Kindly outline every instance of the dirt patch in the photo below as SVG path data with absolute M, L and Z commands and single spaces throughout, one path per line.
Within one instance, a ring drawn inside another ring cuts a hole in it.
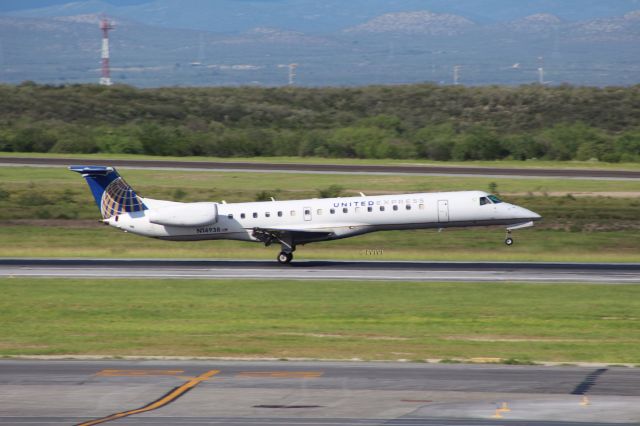
M 490 342 L 581 342 L 586 341 L 583 339 L 571 339 L 551 338 L 529 337 L 521 337 L 499 336 L 446 336 L 441 338 L 445 339 L 443 340 L 458 341 Z
M 0 342 L 0 349 L 5 350 L 14 350 L 43 349 L 48 349 L 51 347 L 48 345 L 24 344 L 10 343 L 4 343 Z
M 76 220 L 54 219 L 18 219 L 16 220 L 6 220 L 0 221 L 0 226 L 27 226 L 50 227 L 62 227 L 85 228 L 96 228 L 104 225 L 100 220 Z
M 542 196 L 563 197 L 569 195 L 580 198 L 593 197 L 627 198 L 640 198 L 640 192 L 636 191 L 624 191 L 594 192 L 587 191 L 585 192 L 565 192 L 559 191 L 557 192 L 516 192 L 502 193 L 502 195 L 509 196 Z
M 410 340 L 409 338 L 390 336 L 383 336 L 349 335 L 338 334 L 318 333 L 279 333 L 280 335 L 295 336 L 311 337 L 318 338 L 355 338 L 369 340 L 378 340 L 399 341 L 403 341 Z

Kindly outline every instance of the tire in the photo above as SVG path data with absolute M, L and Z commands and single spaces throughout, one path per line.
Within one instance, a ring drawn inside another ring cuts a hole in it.
M 514 244 L 514 240 L 510 237 L 507 237 L 505 240 L 505 244 L 508 246 L 512 246 Z
M 290 263 L 293 257 L 293 254 L 291 253 L 280 252 L 277 258 L 277 261 L 281 264 L 286 264 Z

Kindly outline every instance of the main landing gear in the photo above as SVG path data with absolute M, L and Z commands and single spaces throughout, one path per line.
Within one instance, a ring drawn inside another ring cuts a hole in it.
M 287 243 L 283 241 L 281 245 L 281 252 L 277 255 L 277 261 L 281 264 L 288 264 L 292 261 L 293 257 L 293 253 L 297 247 L 295 245 Z
M 254 228 L 253 231 L 252 236 L 258 240 L 264 243 L 266 247 L 270 246 L 273 242 L 280 242 L 281 246 L 281 251 L 277 257 L 277 261 L 281 264 L 289 264 L 293 258 L 293 253 L 296 249 L 291 232 Z
M 277 257 L 277 261 L 281 264 L 286 264 L 290 263 L 293 258 L 293 253 L 289 252 L 285 252 L 283 251 L 279 253 Z

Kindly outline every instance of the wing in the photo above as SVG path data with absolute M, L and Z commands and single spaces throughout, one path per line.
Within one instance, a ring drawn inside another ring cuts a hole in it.
M 335 235 L 333 231 L 323 231 L 292 229 L 264 228 L 255 227 L 252 232 L 252 236 L 262 242 L 267 246 L 275 242 L 291 247 L 295 246 L 297 244 L 301 244 L 318 241 L 322 241 L 330 239 Z

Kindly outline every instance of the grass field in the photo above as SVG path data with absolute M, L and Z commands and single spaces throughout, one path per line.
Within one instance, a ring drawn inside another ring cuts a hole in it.
M 576 179 L 537 179 L 388 175 L 345 175 L 323 174 L 179 171 L 163 170 L 123 170 L 122 175 L 142 196 L 183 201 L 224 200 L 231 202 L 254 201 L 258 192 L 267 191 L 279 199 L 296 199 L 308 197 L 318 197 L 318 190 L 337 184 L 343 187 L 345 195 L 355 195 L 362 191 L 369 195 L 395 193 L 467 190 L 473 189 L 488 190 L 493 182 L 498 191 L 506 196 L 509 201 L 520 202 L 531 208 L 562 205 L 564 210 L 574 207 L 583 208 L 582 203 L 594 201 L 575 200 L 582 193 L 599 194 L 604 197 L 618 194 L 615 198 L 594 203 L 599 216 L 613 214 L 625 207 L 633 207 L 633 211 L 624 213 L 637 216 L 640 211 L 640 201 L 635 194 L 640 193 L 640 185 L 635 181 L 588 180 Z M 0 219 L 35 218 L 47 209 L 52 217 L 64 213 L 79 218 L 96 218 L 96 208 L 87 185 L 81 177 L 63 168 L 0 167 Z M 622 201 L 615 200 L 624 197 L 629 198 Z
M 123 174 L 129 183 L 144 196 L 185 201 L 219 200 L 240 201 L 254 200 L 258 192 L 267 190 L 280 199 L 318 197 L 317 190 L 335 184 L 343 185 L 346 195 L 364 191 L 369 194 L 446 190 L 487 189 L 493 181 L 507 200 L 531 209 L 543 215 L 544 220 L 533 229 L 515 232 L 516 246 L 507 249 L 502 243 L 504 231 L 498 228 L 443 232 L 427 231 L 383 232 L 346 240 L 300 247 L 297 259 L 371 259 L 371 249 L 376 253 L 375 260 L 476 260 L 603 261 L 640 262 L 640 200 L 627 195 L 640 190 L 635 181 L 617 181 L 456 177 L 331 175 L 261 173 L 156 171 L 152 170 L 124 170 Z M 267 249 L 257 244 L 228 242 L 174 243 L 152 240 L 123 233 L 99 225 L 97 209 L 83 178 L 62 168 L 1 167 L 0 175 L 0 256 L 81 257 L 230 258 L 273 258 L 277 249 Z M 579 196 L 580 191 L 618 196 Z
M 640 363 L 640 286 L 627 285 L 533 284 L 496 283 L 427 283 L 254 280 L 250 281 L 132 280 L 0 279 L 0 355 L 33 354 L 166 355 L 294 358 L 299 357 L 378 360 L 480 357 L 567 362 L 594 361 L 609 363 Z
M 343 240 L 300 246 L 296 252 L 296 260 L 315 259 L 339 259 L 352 260 L 361 259 L 381 261 L 395 260 L 524 261 L 640 262 L 640 232 L 615 231 L 577 232 L 537 229 L 525 230 L 513 233 L 517 243 L 511 247 L 503 245 L 504 231 L 499 229 L 480 229 L 476 230 L 446 230 L 440 233 L 432 230 L 381 232 Z M 275 259 L 279 247 L 266 248 L 261 244 L 227 241 L 175 242 L 160 241 L 124 233 L 118 230 L 100 225 L 93 227 L 75 227 L 72 222 L 64 226 L 0 226 L 0 257 L 71 257 L 126 258 L 217 258 Z
M 405 283 L 322 281 L 73 280 L 8 278 L 0 281 L 0 355 L 41 354 L 158 355 L 360 359 L 492 358 L 570 362 L 640 363 L 640 286 L 615 285 L 470 283 Z M 503 229 L 382 232 L 350 239 L 299 247 L 295 259 L 564 261 L 640 262 L 640 204 L 637 181 L 618 181 L 457 177 L 393 176 L 122 170 L 124 178 L 144 196 L 183 201 L 210 200 L 253 201 L 259 191 L 268 191 L 280 199 L 318 197 L 317 190 L 339 183 L 347 195 L 362 191 L 369 194 L 478 189 L 486 190 L 493 181 L 506 199 L 541 213 L 546 219 L 535 228 L 515 232 L 516 244 L 510 248 L 503 245 Z M 211 258 L 274 258 L 278 248 L 238 242 L 173 243 L 135 236 L 98 224 L 98 212 L 84 180 L 63 168 L 0 167 L 0 257 Z
M 596 161 L 563 161 L 529 160 L 524 161 L 508 160 L 484 161 L 464 161 L 464 162 L 400 159 L 363 159 L 341 158 L 307 157 L 185 157 L 155 156 L 132 154 L 68 154 L 0 152 L 0 157 L 49 158 L 71 158 L 87 160 L 98 159 L 162 160 L 173 161 L 219 161 L 226 162 L 285 163 L 320 164 L 340 164 L 407 165 L 461 166 L 499 167 L 510 168 L 552 168 L 622 170 L 640 170 L 640 163 L 611 163 Z

